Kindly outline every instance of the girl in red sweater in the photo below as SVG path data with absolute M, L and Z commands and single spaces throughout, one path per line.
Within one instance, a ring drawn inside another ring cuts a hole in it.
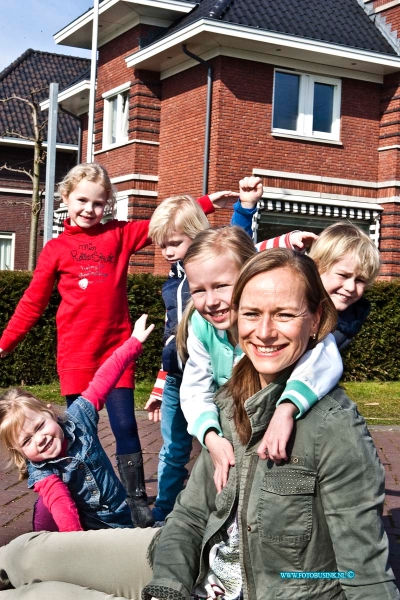
M 66 396 L 68 407 L 85 390 L 99 367 L 130 335 L 132 330 L 127 301 L 127 274 L 130 256 L 152 242 L 148 236 L 149 220 L 125 222 L 114 220 L 101 224 L 106 207 L 114 207 L 115 191 L 106 170 L 97 163 L 79 165 L 71 169 L 59 186 L 59 192 L 68 209 L 69 217 L 64 223 L 64 232 L 56 239 L 50 240 L 42 250 L 32 281 L 19 303 L 0 340 L 0 357 L 4 356 L 15 348 L 35 324 L 47 306 L 55 281 L 61 296 L 61 301 L 56 318 L 58 340 L 57 355 L 57 368 L 60 379 L 62 394 Z M 135 526 L 144 527 L 150 526 L 155 522 L 147 504 L 141 448 L 134 411 L 134 377 L 135 363 L 130 362 L 108 397 L 106 405 L 116 443 L 117 463 L 121 478 L 127 492 Z M 205 213 L 213 212 L 214 208 L 209 195 L 198 200 Z M 211 197 L 217 202 L 226 195 L 222 192 Z
M 125 527 L 132 527 L 131 514 L 125 491 L 117 477 L 98 437 L 98 411 L 102 409 L 109 393 L 113 388 L 128 364 L 138 357 L 142 350 L 142 345 L 155 326 L 146 327 L 147 315 L 142 315 L 136 322 L 132 336 L 100 367 L 88 387 L 60 418 L 40 400 L 18 388 L 10 389 L 0 397 L 0 442 L 20 471 L 21 479 L 28 477 L 28 486 L 38 492 L 44 504 L 51 513 L 60 531 L 78 531 L 84 529 L 95 529 Z

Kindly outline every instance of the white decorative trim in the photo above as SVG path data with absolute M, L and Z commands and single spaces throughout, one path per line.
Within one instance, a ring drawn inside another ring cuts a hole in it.
M 0 193 L 19 194 L 28 195 L 32 195 L 33 191 L 32 189 L 13 188 L 1 187 L 0 188 Z
M 11 145 L 9 146 L 17 145 L 21 146 L 30 147 L 34 146 L 34 141 L 28 140 L 0 137 L 0 145 Z M 56 150 L 62 150 L 67 151 L 74 152 L 78 150 L 78 145 L 74 145 L 64 144 L 58 143 L 60 144 L 56 144 Z M 43 141 L 43 147 L 47 147 L 47 141 Z
M 103 99 L 107 99 L 118 94 L 127 90 L 130 89 L 131 83 L 131 81 L 128 81 L 108 91 L 103 93 L 102 96 Z
M 380 152 L 395 149 L 400 149 L 400 145 L 394 145 L 390 146 L 382 147 L 378 148 L 378 152 Z
M 87 90 L 90 91 L 90 80 L 83 80 L 72 86 L 67 88 L 58 94 L 58 102 L 59 104 L 67 99 L 68 99 Z M 39 104 L 42 111 L 49 109 L 49 103 L 51 102 L 47 99 Z
M 121 190 L 121 194 L 128 195 L 134 195 L 150 197 L 158 197 L 158 192 L 156 191 L 144 190 L 132 188 L 131 189 L 125 190 Z
M 159 146 L 160 142 L 151 141 L 149 140 L 134 139 L 120 144 L 116 144 L 105 147 L 98 151 L 94 152 L 94 156 L 105 152 L 111 151 L 117 148 L 129 145 L 135 143 L 142 144 L 155 145 Z
M 400 68 L 400 57 L 371 52 L 356 48 L 349 48 L 336 44 L 331 44 L 327 42 L 283 34 L 234 24 L 206 19 L 201 19 L 184 28 L 140 50 L 125 58 L 128 67 L 139 67 L 140 63 L 155 56 L 161 52 L 179 44 L 185 43 L 188 39 L 205 32 L 212 34 L 226 35 L 258 42 L 273 44 L 312 52 L 316 52 L 331 56 L 341 57 L 356 61 L 361 60 L 365 62 L 396 68 Z
M 67 38 L 86 26 L 91 24 L 93 20 L 94 9 L 92 8 L 59 31 L 55 33 L 53 37 L 56 44 L 64 44 L 68 45 Z M 182 2 L 178 0 L 136 0 L 135 4 L 185 14 L 189 13 L 196 5 L 196 3 Z M 106 12 L 111 8 L 119 3 L 121 0 L 103 0 L 99 6 L 99 16 Z M 120 35 L 124 26 L 120 28 L 104 38 L 110 41 L 112 35 Z M 99 45 L 106 43 L 101 38 Z M 128 30 L 133 25 L 129 24 Z
M 316 175 L 291 172 L 270 170 L 255 168 L 253 170 L 253 175 L 280 178 L 308 181 L 320 183 L 325 183 L 369 188 L 376 189 L 379 185 L 375 182 L 368 182 L 360 180 L 355 180 L 340 178 L 335 178 Z
M 361 209 L 374 209 L 379 210 L 380 205 L 377 203 L 377 199 L 373 198 L 336 194 L 317 192 L 312 192 L 305 190 L 292 190 L 285 188 L 263 187 L 263 198 L 269 198 L 300 203 L 304 202 L 309 203 L 330 205 L 334 202 L 337 206 L 353 206 Z
M 159 177 L 154 175 L 148 175 L 132 173 L 133 174 L 129 174 L 112 178 L 111 179 L 111 183 L 116 184 L 116 183 L 120 183 L 131 180 L 137 180 L 146 181 L 157 182 L 159 181 Z
M 379 198 L 378 200 L 380 204 L 395 203 L 399 203 L 400 205 L 400 196 L 391 196 L 393 197 L 389 197 Z
M 378 7 L 374 7 L 373 10 L 374 13 L 378 13 L 389 9 L 394 7 L 400 5 L 400 0 L 393 0 L 389 2 L 388 2 L 385 4 L 381 5 Z
M 341 141 L 335 140 L 328 138 L 321 138 L 310 136 L 299 135 L 294 132 L 291 134 L 287 133 L 283 133 L 276 131 L 271 131 L 271 135 L 274 137 L 286 138 L 306 141 L 327 144 L 332 145 L 343 146 L 343 143 Z
M 211 60 L 219 56 L 224 56 L 268 64 L 273 64 L 274 66 L 293 69 L 297 69 L 311 73 L 331 76 L 335 77 L 350 78 L 374 83 L 383 84 L 384 78 L 382 75 L 360 71 L 320 64 L 309 61 L 293 59 L 271 54 L 239 49 L 224 46 L 220 46 L 199 54 L 201 58 L 206 61 Z M 160 72 L 160 79 L 164 80 L 199 64 L 193 59 L 188 59 L 175 66 Z

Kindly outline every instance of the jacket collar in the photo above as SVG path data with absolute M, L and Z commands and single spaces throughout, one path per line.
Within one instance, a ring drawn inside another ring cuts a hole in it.
M 84 229 L 78 226 L 71 226 L 70 218 L 66 218 L 63 223 L 64 227 L 64 233 L 67 235 L 73 235 L 82 234 L 90 236 L 94 236 L 99 234 L 102 229 L 103 225 L 100 223 L 90 228 Z

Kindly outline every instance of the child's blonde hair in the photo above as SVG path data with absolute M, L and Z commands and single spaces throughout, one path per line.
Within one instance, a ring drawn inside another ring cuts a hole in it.
M 365 232 L 355 225 L 349 222 L 338 222 L 324 229 L 318 239 L 314 242 L 310 251 L 309 255 L 316 263 L 320 274 L 327 271 L 347 254 L 351 255 L 354 262 L 354 267 L 356 272 L 365 279 L 367 286 L 370 286 L 378 275 L 380 267 L 380 259 L 379 252 L 373 242 Z
M 108 173 L 106 169 L 98 163 L 82 163 L 72 168 L 58 185 L 58 190 L 61 196 L 68 196 L 83 179 L 96 183 L 100 183 L 104 188 L 108 196 L 107 203 L 109 210 L 113 211 L 116 199 L 116 189 L 112 184 Z
M 237 226 L 227 226 L 214 229 L 208 229 L 198 234 L 189 248 L 183 261 L 185 267 L 191 262 L 198 260 L 216 259 L 221 256 L 228 256 L 236 265 L 239 271 L 247 260 L 252 256 L 257 253 L 256 249 L 249 235 L 241 228 Z M 181 322 L 179 323 L 176 338 L 176 344 L 179 356 L 184 363 L 187 360 L 188 356 L 186 343 L 190 319 L 194 309 L 193 301 L 191 299 L 185 309 Z
M 52 417 L 54 420 L 58 421 L 56 413 L 42 402 L 30 393 L 19 388 L 13 388 L 8 390 L 0 396 L 0 443 L 4 452 L 10 457 L 9 464 L 15 464 L 20 473 L 20 480 L 24 479 L 27 475 L 26 460 L 23 454 L 15 448 L 16 442 L 26 417 L 26 410 L 29 409 L 37 413 Z
M 151 218 L 149 228 L 149 235 L 156 244 L 160 245 L 166 242 L 174 232 L 186 234 L 190 239 L 194 239 L 198 233 L 210 227 L 207 218 L 199 204 L 190 195 L 177 195 L 165 199 L 155 210 Z

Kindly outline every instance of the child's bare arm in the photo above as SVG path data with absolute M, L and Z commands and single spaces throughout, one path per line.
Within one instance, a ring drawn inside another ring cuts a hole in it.
M 228 190 L 223 191 L 215 192 L 208 195 L 210 200 L 213 205 L 214 209 L 224 208 L 228 206 L 232 203 L 232 200 L 237 199 L 240 193 L 234 191 Z
M 262 178 L 252 176 L 243 178 L 239 183 L 240 191 L 240 199 L 241 205 L 245 208 L 253 208 L 261 197 L 263 192 Z
M 219 436 L 213 429 L 205 434 L 204 442 L 211 456 L 215 469 L 213 479 L 219 494 L 225 486 L 228 480 L 229 468 L 235 464 L 233 448 L 230 442 L 224 438 Z
M 263 460 L 269 458 L 278 464 L 283 460 L 288 460 L 286 448 L 293 429 L 294 419 L 295 414 L 298 413 L 298 409 L 291 401 L 285 401 L 278 405 L 260 444 L 257 450 L 258 456 Z

